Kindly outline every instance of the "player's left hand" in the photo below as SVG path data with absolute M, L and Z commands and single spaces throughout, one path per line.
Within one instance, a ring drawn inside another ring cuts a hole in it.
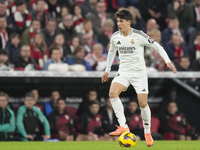
M 170 68 L 173 72 L 175 75 L 177 73 L 177 69 L 175 67 L 170 61 L 168 64 L 167 62 L 167 67 Z

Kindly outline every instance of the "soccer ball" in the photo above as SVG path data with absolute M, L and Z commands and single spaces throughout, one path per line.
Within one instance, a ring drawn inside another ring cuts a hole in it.
M 136 145 L 137 139 L 136 141 L 136 136 L 132 133 L 128 132 L 124 132 L 124 133 L 120 135 L 119 140 L 119 145 L 122 147 L 132 147 Z

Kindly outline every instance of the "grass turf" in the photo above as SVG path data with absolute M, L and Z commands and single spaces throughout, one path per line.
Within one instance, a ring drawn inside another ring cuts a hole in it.
M 143 150 L 191 150 L 200 150 L 200 141 L 155 141 L 154 145 L 151 147 L 147 147 L 145 143 L 145 141 L 138 141 L 135 147 L 129 148 L 121 148 L 118 143 L 119 142 L 101 141 L 97 141 L 99 142 L 0 142 L 0 149 L 3 150 L 120 150 L 124 149 Z

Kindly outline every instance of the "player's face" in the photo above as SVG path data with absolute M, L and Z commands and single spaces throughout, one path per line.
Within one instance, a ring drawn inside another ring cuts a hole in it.
M 177 106 L 176 103 L 173 102 L 169 104 L 168 107 L 168 113 L 172 115 L 174 115 L 175 114 L 177 110 Z
M 57 103 L 57 100 L 60 96 L 59 92 L 55 91 L 53 93 L 52 91 L 51 98 L 51 102 L 53 103 Z
M 96 115 L 98 113 L 99 109 L 99 105 L 98 104 L 94 104 L 90 106 L 90 112 L 92 115 Z
M 6 108 L 8 104 L 8 101 L 6 97 L 5 96 L 1 96 L 0 99 L 0 107 L 2 108 Z
M 128 109 L 130 113 L 135 113 L 136 109 L 137 111 L 138 106 L 136 102 L 130 102 L 128 106 Z
M 37 101 L 39 96 L 38 91 L 36 90 L 32 90 L 31 92 L 34 96 L 35 101 Z
M 126 31 L 130 26 L 131 22 L 130 20 L 126 21 L 125 19 L 117 18 L 117 23 L 119 31 L 122 32 Z
M 26 106 L 30 109 L 33 109 L 31 108 L 35 105 L 35 101 L 33 97 L 26 97 L 24 102 Z
M 182 68 L 187 69 L 189 68 L 190 62 L 188 58 L 181 58 L 180 65 Z

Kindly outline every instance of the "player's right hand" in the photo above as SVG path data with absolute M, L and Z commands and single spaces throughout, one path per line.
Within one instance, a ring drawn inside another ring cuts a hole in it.
M 32 135 L 27 135 L 26 138 L 29 139 L 33 140 L 33 139 Z
M 102 83 L 107 82 L 109 78 L 108 75 L 110 74 L 106 72 L 105 71 L 103 75 L 102 76 L 102 80 L 101 78 Z

